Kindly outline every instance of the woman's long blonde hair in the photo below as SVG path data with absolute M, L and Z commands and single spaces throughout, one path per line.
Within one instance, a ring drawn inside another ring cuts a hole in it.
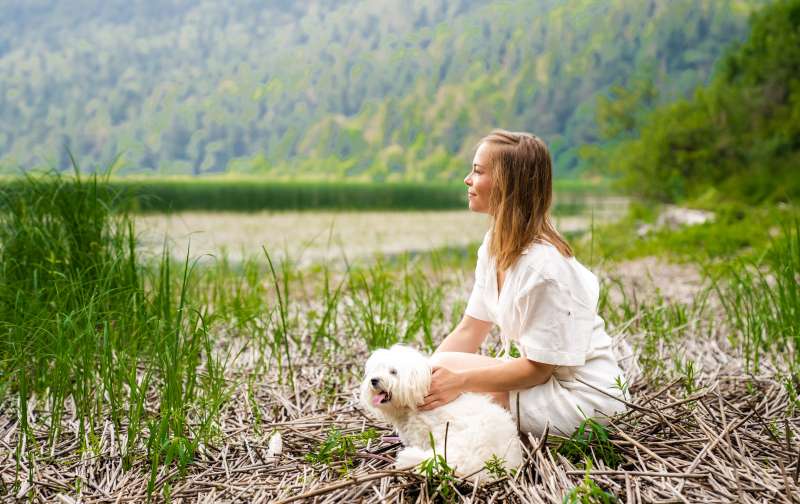
M 573 250 L 551 223 L 550 212 L 552 201 L 552 162 L 548 148 L 540 138 L 526 132 L 513 132 L 496 129 L 481 140 L 479 144 L 487 144 L 492 176 L 492 189 L 489 199 L 489 212 L 493 217 L 492 235 L 489 250 L 491 256 L 495 258 L 499 270 L 507 270 L 528 246 L 535 241 L 546 241 L 556 247 L 564 257 L 573 257 Z

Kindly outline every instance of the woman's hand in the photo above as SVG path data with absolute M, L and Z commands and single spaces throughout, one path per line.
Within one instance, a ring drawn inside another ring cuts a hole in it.
M 466 379 L 462 373 L 448 369 L 449 368 L 435 366 L 432 370 L 431 382 L 428 393 L 424 398 L 424 402 L 418 409 L 424 411 L 430 410 L 446 404 L 457 398 L 465 389 Z

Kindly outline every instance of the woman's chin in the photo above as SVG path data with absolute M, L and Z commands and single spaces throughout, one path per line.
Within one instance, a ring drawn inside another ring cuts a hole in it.
M 487 213 L 486 210 L 477 205 L 471 200 L 468 203 L 468 207 L 470 211 L 477 213 Z

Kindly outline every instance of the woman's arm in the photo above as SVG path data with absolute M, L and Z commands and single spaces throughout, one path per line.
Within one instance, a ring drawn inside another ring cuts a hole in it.
M 465 315 L 456 327 L 441 343 L 434 353 L 441 352 L 453 352 L 476 353 L 492 328 L 492 323 L 474 318 L 468 315 Z
M 522 357 L 510 361 L 491 366 L 455 371 L 442 367 L 434 367 L 431 382 L 428 394 L 419 409 L 428 410 L 447 404 L 464 392 L 503 392 L 529 388 L 546 382 L 551 376 L 557 366 L 533 361 L 526 358 Z
M 519 357 L 509 361 L 490 367 L 468 369 L 455 372 L 462 375 L 462 392 L 503 392 L 529 388 L 544 383 L 549 379 L 556 367 L 555 365 L 536 362 L 523 357 Z

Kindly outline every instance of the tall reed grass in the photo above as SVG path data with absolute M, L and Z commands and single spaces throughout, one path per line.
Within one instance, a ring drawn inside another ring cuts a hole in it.
M 765 354 L 772 360 L 774 355 L 780 355 L 788 369 L 785 383 L 796 405 L 799 406 L 800 384 L 797 378 L 800 374 L 800 267 L 800 220 L 782 222 L 779 235 L 773 238 L 763 254 L 756 259 L 743 259 L 732 262 L 723 272 L 714 284 L 726 314 L 728 323 L 732 330 L 729 335 L 730 342 L 742 348 L 747 371 L 758 373 Z
M 55 173 L 45 178 L 27 178 L 26 184 L 0 194 L 0 386 L 4 399 L 16 397 L 20 437 L 16 442 L 18 467 L 34 463 L 32 459 L 52 456 L 67 414 L 78 426 L 74 434 L 82 451 L 100 454 L 100 434 L 107 418 L 113 423 L 114 439 L 127 469 L 143 454 L 154 468 L 151 485 L 155 482 L 157 468 L 174 465 L 183 470 L 192 459 L 199 443 L 212 439 L 215 419 L 228 388 L 222 374 L 224 362 L 214 354 L 203 312 L 186 299 L 191 270 L 187 259 L 179 277 L 171 273 L 167 250 L 155 272 L 142 268 L 136 260 L 134 227 L 126 213 L 115 211 L 125 203 L 120 194 L 96 174 L 83 179 L 76 168 L 76 178 L 67 178 Z M 29 422 L 31 408 L 41 409 L 47 418 L 48 446 L 37 446 Z M 148 394 L 155 388 L 159 398 L 157 407 L 148 403 Z

